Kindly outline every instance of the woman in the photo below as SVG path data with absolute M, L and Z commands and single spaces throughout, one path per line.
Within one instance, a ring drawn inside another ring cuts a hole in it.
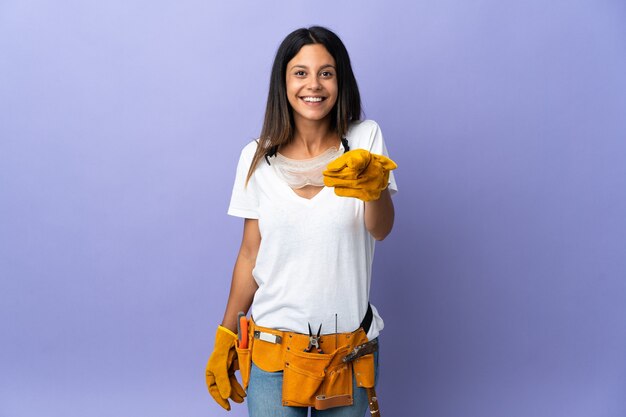
M 333 32 L 321 27 L 294 30 L 280 45 L 273 65 L 264 125 L 259 140 L 251 142 L 242 150 L 228 213 L 245 219 L 242 244 L 235 264 L 230 293 L 222 324 L 218 327 L 214 350 L 207 366 L 207 384 L 214 399 L 225 409 L 230 410 L 228 399 L 241 403 L 246 394 L 233 375 L 239 367 L 247 393 L 250 416 L 306 416 L 310 406 L 312 416 L 363 416 L 368 403 L 365 387 L 373 389 L 377 364 L 376 339 L 384 324 L 375 308 L 368 304 L 374 241 L 384 239 L 393 228 L 394 210 L 390 195 L 397 190 L 391 170 L 397 167 L 387 156 L 379 126 L 373 121 L 360 121 L 361 111 L 360 95 L 345 46 Z M 238 312 L 252 308 L 248 331 L 242 331 L 237 342 Z

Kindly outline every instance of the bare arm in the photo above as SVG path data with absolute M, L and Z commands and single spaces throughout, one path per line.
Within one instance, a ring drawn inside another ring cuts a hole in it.
M 237 333 L 237 315 L 239 311 L 247 312 L 251 305 L 255 293 L 258 287 L 252 275 L 252 271 L 255 265 L 261 239 L 258 223 L 257 219 L 245 219 L 242 242 L 233 272 L 230 292 L 223 320 L 221 325 Z
M 388 187 L 381 194 L 380 199 L 373 201 L 365 202 L 365 208 L 364 217 L 366 228 L 376 240 L 383 240 L 391 231 L 393 226 L 395 213 L 393 204 Z

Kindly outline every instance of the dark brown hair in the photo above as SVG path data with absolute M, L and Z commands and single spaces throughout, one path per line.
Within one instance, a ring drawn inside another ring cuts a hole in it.
M 246 185 L 261 159 L 273 150 L 275 151 L 281 145 L 289 143 L 293 139 L 294 129 L 293 111 L 287 97 L 286 88 L 286 65 L 300 50 L 303 46 L 313 44 L 320 44 L 324 46 L 335 60 L 336 66 L 338 89 L 338 99 L 330 114 L 331 118 L 331 128 L 337 132 L 340 138 L 344 138 L 351 121 L 361 120 L 361 102 L 357 83 L 353 73 L 348 53 L 343 43 L 335 33 L 323 27 L 313 26 L 314 27 L 297 29 L 291 33 L 283 40 L 278 49 L 272 67 L 265 117 L 257 148 L 247 175 Z

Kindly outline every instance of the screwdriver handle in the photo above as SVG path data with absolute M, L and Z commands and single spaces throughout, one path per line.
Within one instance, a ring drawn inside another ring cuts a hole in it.
M 245 313 L 239 311 L 237 324 L 238 330 L 238 345 L 240 349 L 247 349 L 248 345 L 248 322 Z

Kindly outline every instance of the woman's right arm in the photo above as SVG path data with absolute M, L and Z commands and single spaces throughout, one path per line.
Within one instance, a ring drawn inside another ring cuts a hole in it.
M 261 238 L 257 219 L 245 219 L 244 226 L 243 236 L 241 245 L 234 268 L 229 296 L 223 320 L 221 325 L 237 334 L 237 316 L 240 311 L 247 313 L 252 303 L 253 298 L 258 286 L 253 278 L 252 271 L 255 265 L 258 252 L 260 246 Z

